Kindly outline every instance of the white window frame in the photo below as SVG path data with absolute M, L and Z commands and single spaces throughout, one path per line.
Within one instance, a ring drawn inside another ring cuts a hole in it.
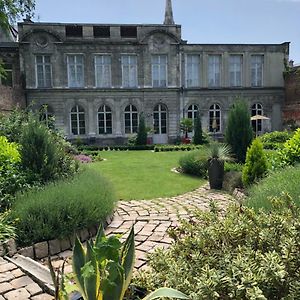
M 195 120 L 197 115 L 199 111 L 199 109 L 198 105 L 194 104 L 192 104 L 188 106 L 187 113 L 187 118 L 193 119 L 192 120 L 194 121 Z M 189 116 L 190 113 L 193 116 L 190 118 Z
M 71 88 L 83 88 L 85 84 L 85 80 L 84 63 L 84 55 L 81 53 L 72 54 L 74 53 L 68 53 L 67 56 L 67 67 L 68 83 L 68 87 Z M 71 56 L 75 57 L 74 58 L 75 64 L 74 62 L 75 70 L 75 80 L 77 83 L 77 84 L 71 86 L 71 82 L 70 67 L 72 65 L 69 61 Z M 78 66 L 82 66 L 82 83 L 79 83 L 78 85 L 78 76 L 77 68 Z M 78 57 L 81 56 L 82 58 L 82 63 L 77 63 L 77 57 Z
M 200 54 L 186 54 L 185 73 L 185 81 L 186 87 L 200 87 L 200 82 L 201 78 L 200 71 L 201 62 L 201 58 Z M 198 63 L 189 63 L 188 60 L 189 57 L 197 57 L 198 59 Z M 189 78 L 189 74 L 190 74 L 194 74 L 194 69 L 196 69 L 198 78 Z M 189 70 L 189 66 L 191 66 L 192 70 L 192 72 L 190 73 Z
M 210 117 L 210 113 L 213 112 L 213 117 L 214 119 L 215 117 L 217 122 L 216 114 L 218 112 L 220 113 L 219 120 L 219 130 L 216 130 L 215 133 L 219 133 L 222 132 L 222 111 L 221 106 L 217 103 L 213 103 L 209 108 L 209 119 L 208 117 L 209 122 L 208 126 L 209 126 L 208 130 L 210 133 L 214 133 L 214 131 L 211 131 L 210 124 L 211 119 Z M 212 107 L 214 108 L 211 108 Z
M 240 87 L 242 86 L 243 72 L 243 55 L 241 54 L 230 54 L 229 57 L 229 83 L 230 87 Z M 231 59 L 233 58 L 237 58 L 237 56 L 240 60 L 240 63 L 238 64 L 237 63 L 232 61 Z M 231 79 L 231 73 L 235 74 L 234 75 L 234 79 L 232 83 Z M 240 74 L 239 79 L 237 73 L 240 72 Z M 240 84 L 238 84 L 238 81 L 240 81 Z M 237 65 L 238 66 L 240 67 L 238 69 Z
M 254 87 L 262 87 L 264 84 L 264 55 L 262 54 L 252 54 L 250 58 L 250 70 L 251 86 Z M 254 65 L 253 60 L 254 57 L 260 57 L 261 59 L 261 82 L 259 82 L 258 77 L 259 71 L 258 73 L 259 67 L 258 69 L 259 64 L 256 62 Z M 255 72 L 255 76 L 253 79 L 252 74 L 253 68 Z
M 151 58 L 151 67 L 152 83 L 152 87 L 157 88 L 164 88 L 168 87 L 168 55 L 166 54 L 153 54 Z M 158 68 L 158 76 L 159 78 L 157 79 L 158 83 L 158 85 L 155 85 L 154 82 L 154 67 L 157 66 Z M 165 85 L 162 84 L 163 79 L 162 81 L 161 76 L 162 72 L 165 72 Z M 164 64 L 163 66 L 161 63 L 161 57 L 165 57 L 166 59 L 164 70 L 163 69 Z M 158 63 L 154 63 L 153 60 L 154 56 L 158 58 Z
M 263 105 L 261 103 L 257 102 L 251 106 L 251 116 L 258 115 L 263 115 Z M 252 120 L 251 123 L 253 130 L 256 134 L 259 133 L 263 132 L 263 124 L 262 120 Z M 260 129 L 262 130 L 258 130 L 258 127 L 262 128 Z M 255 112 L 254 114 L 252 113 Z
M 221 87 L 222 77 L 222 55 L 220 54 L 209 54 L 208 57 L 208 62 L 207 60 L 208 66 L 207 70 L 208 86 L 210 88 L 217 88 Z M 218 84 L 216 79 L 217 79 L 216 75 L 219 74 L 219 81 Z M 214 75 L 212 77 L 213 81 L 214 82 L 210 83 L 210 79 L 211 79 L 210 75 Z M 214 57 L 214 61 L 211 63 L 210 64 L 210 59 Z M 219 62 L 220 63 L 216 64 L 216 58 L 220 59 L 219 60 Z M 217 69 L 217 65 L 219 66 L 219 70 L 218 74 L 216 71 Z M 212 70 L 211 72 L 210 67 L 212 64 Z M 212 73 L 212 74 L 209 73 L 213 72 Z
M 86 126 L 85 111 L 84 107 L 81 105 L 75 105 L 71 107 L 70 114 L 69 113 L 70 121 L 70 130 L 72 135 L 76 136 L 85 135 L 86 133 Z M 73 133 L 72 122 L 72 115 L 76 115 L 77 129 L 77 134 L 75 134 Z M 80 121 L 80 120 L 79 116 L 82 115 L 84 116 L 84 133 L 81 134 L 80 132 L 80 128 L 81 128 L 79 123 Z M 76 107 L 76 111 L 74 112 L 72 112 L 72 110 L 75 106 Z M 84 110 L 83 111 L 79 111 L 79 107 L 80 107 Z
M 124 53 L 122 54 L 121 55 L 121 59 L 122 77 L 122 87 L 125 88 L 137 88 L 138 86 L 138 55 L 136 54 L 128 54 Z M 124 68 L 128 66 L 128 67 L 133 66 L 134 68 L 135 75 L 134 82 L 135 80 L 134 84 L 131 85 L 130 82 L 130 68 L 129 71 L 128 85 L 125 84 L 124 69 Z M 124 58 L 127 57 L 129 58 L 129 62 L 128 64 L 124 64 L 123 62 L 123 58 Z M 135 64 L 131 64 L 131 57 L 134 57 L 136 61 L 136 63 Z
M 101 105 L 98 110 L 97 115 L 98 133 L 100 135 L 112 134 L 113 126 L 113 116 L 111 107 L 109 105 L 103 104 L 105 105 Z M 100 133 L 99 119 L 99 115 L 103 115 L 104 125 L 104 133 Z M 107 133 L 107 115 L 110 114 L 111 116 L 111 132 Z M 102 106 L 103 107 L 103 111 L 99 111 L 99 110 Z M 111 110 L 107 111 L 107 109 L 108 108 Z
M 38 54 L 36 55 L 35 56 L 35 65 L 36 83 L 36 87 L 39 88 L 51 88 L 52 86 L 52 70 L 51 55 L 45 54 Z M 43 85 L 39 85 L 38 70 L 38 66 L 42 66 L 43 72 Z M 48 86 L 46 83 L 46 71 L 45 67 L 48 66 L 50 66 L 50 83 Z M 42 63 L 38 63 L 37 61 L 37 57 L 42 57 Z M 46 63 L 45 61 L 45 57 L 49 57 L 49 63 Z
M 139 121 L 139 115 L 138 111 L 136 106 L 132 104 L 129 104 L 125 107 L 124 112 L 124 130 L 125 134 L 131 134 L 136 133 L 138 132 L 136 131 L 134 131 L 133 128 L 133 114 L 136 114 L 137 116 L 137 129 L 138 131 Z M 126 133 L 126 119 L 125 115 L 128 114 L 129 114 L 130 126 L 130 132 L 128 133 L 128 132 Z M 130 109 L 129 111 L 126 111 L 126 109 L 129 105 Z M 136 110 L 132 110 L 133 106 L 134 108 L 135 106 Z
M 108 88 L 112 87 L 112 75 L 111 71 L 112 63 L 112 58 L 110 54 L 104 54 L 98 53 L 94 55 L 94 61 L 95 79 L 95 87 L 100 88 Z M 98 79 L 99 73 L 98 75 L 97 68 L 102 66 L 101 77 L 102 75 L 104 80 L 102 80 L 103 83 L 107 81 L 107 84 L 98 84 Z M 105 77 L 105 67 L 108 66 L 108 71 L 109 75 L 108 81 Z M 108 57 L 110 58 L 110 62 L 109 64 L 105 64 L 104 61 L 104 57 Z M 102 63 L 100 64 L 97 63 L 97 58 L 98 58 L 101 57 Z
M 168 109 L 166 105 L 161 103 L 155 106 L 153 112 L 153 118 L 154 130 L 154 134 L 158 134 L 160 135 L 169 133 L 168 132 Z M 162 132 L 162 119 L 163 121 L 162 115 L 164 114 L 166 118 L 165 119 L 166 123 L 165 130 L 167 132 Z M 158 120 L 157 118 L 158 123 L 157 127 L 158 131 L 158 133 L 155 133 L 155 117 L 154 119 L 155 114 L 158 114 Z M 157 108 L 159 109 L 156 109 Z

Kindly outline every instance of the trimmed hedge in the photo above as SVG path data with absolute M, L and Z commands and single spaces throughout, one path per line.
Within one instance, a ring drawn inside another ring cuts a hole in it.
M 80 151 L 83 152 L 88 150 L 89 151 L 119 151 L 138 150 L 154 150 L 155 146 L 156 145 L 122 145 L 108 146 L 88 145 L 81 145 L 76 148 Z
M 30 245 L 37 242 L 59 238 L 65 238 L 71 235 L 77 230 L 91 226 L 99 223 L 112 213 L 116 200 L 110 184 L 96 171 L 87 166 L 71 180 L 66 180 L 52 183 L 38 190 L 31 190 L 23 194 L 17 194 L 12 210 L 11 218 L 19 220 L 16 224 L 17 232 L 17 241 L 20 246 Z
M 263 135 L 259 137 L 259 138 L 263 144 L 263 148 L 265 149 L 272 150 L 282 149 L 285 142 L 292 137 L 292 133 L 285 131 L 273 131 L 275 132 L 266 133 Z
M 203 147 L 204 146 L 189 144 L 191 145 L 156 145 L 154 149 L 155 152 L 161 152 L 178 151 L 190 151 L 198 149 L 202 149 Z

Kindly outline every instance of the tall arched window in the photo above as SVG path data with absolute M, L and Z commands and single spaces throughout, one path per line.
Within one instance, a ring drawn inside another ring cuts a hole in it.
M 85 134 L 85 112 L 82 106 L 76 105 L 71 110 L 70 116 L 71 124 L 71 131 L 73 135 L 81 135 Z
M 138 115 L 137 108 L 133 105 L 128 105 L 125 109 L 124 113 L 125 127 L 125 133 L 128 134 L 136 133 L 138 128 Z
M 52 107 L 47 104 L 45 104 L 41 106 L 39 111 L 40 113 L 40 121 L 44 122 L 49 128 L 54 128 L 54 120 L 55 122 L 54 116 L 54 112 L 52 108 Z
M 102 105 L 98 110 L 98 128 L 99 134 L 111 134 L 112 132 L 112 112 L 110 107 L 106 105 Z
M 212 132 L 220 132 L 221 130 L 221 110 L 219 105 L 218 104 L 214 104 L 210 106 L 209 113 L 209 131 Z
M 188 108 L 187 114 L 188 112 L 188 118 L 192 119 L 192 120 L 196 119 L 198 112 L 198 106 L 193 104 L 194 105 L 190 105 Z
M 256 115 L 263 115 L 263 108 L 261 104 L 260 103 L 256 103 L 252 105 L 251 110 L 251 115 L 252 117 Z M 260 119 L 261 120 L 257 119 L 259 120 L 253 120 L 251 121 L 253 130 L 254 132 L 258 133 L 262 131 L 262 120 Z
M 167 108 L 166 106 L 162 104 L 159 104 L 154 107 L 153 115 L 154 127 L 154 134 L 166 134 L 167 132 Z

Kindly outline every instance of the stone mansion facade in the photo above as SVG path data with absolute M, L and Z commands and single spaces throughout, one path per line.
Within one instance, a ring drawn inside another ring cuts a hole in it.
M 180 135 L 180 120 L 185 117 L 194 118 L 198 112 L 201 116 L 203 129 L 209 132 L 215 131 L 221 135 L 224 131 L 229 110 L 237 98 L 244 98 L 249 106 L 249 112 L 253 115 L 262 114 L 270 118 L 268 122 L 254 121 L 253 126 L 259 132 L 281 129 L 282 123 L 281 117 L 284 98 L 284 85 L 283 72 L 288 59 L 289 43 L 275 44 L 190 44 L 183 40 L 181 34 L 181 26 L 174 24 L 171 4 L 171 0 L 166 0 L 165 24 L 148 25 L 34 23 L 28 20 L 18 24 L 20 69 L 24 82 L 26 105 L 32 104 L 35 108 L 46 107 L 45 117 L 55 116 L 55 126 L 63 131 L 69 139 L 81 138 L 96 141 L 101 144 L 120 144 L 126 141 L 128 137 L 137 131 L 140 114 L 143 113 L 148 127 L 150 127 L 154 143 L 165 143 L 175 141 Z

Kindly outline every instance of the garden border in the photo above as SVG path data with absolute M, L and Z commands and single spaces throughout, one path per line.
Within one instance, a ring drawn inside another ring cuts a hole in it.
M 50 256 L 55 255 L 63 251 L 70 250 L 73 248 L 75 241 L 75 237 L 78 236 L 82 243 L 94 237 L 98 230 L 100 224 L 96 224 L 96 225 L 76 231 L 76 233 L 71 236 L 64 239 L 57 239 L 45 241 L 34 244 L 30 246 L 19 249 L 17 248 L 15 240 L 11 239 L 4 243 L 0 245 L 0 257 L 7 256 L 11 257 L 18 253 L 24 256 L 37 260 Z M 102 224 L 105 230 L 112 221 L 114 213 L 105 219 Z

